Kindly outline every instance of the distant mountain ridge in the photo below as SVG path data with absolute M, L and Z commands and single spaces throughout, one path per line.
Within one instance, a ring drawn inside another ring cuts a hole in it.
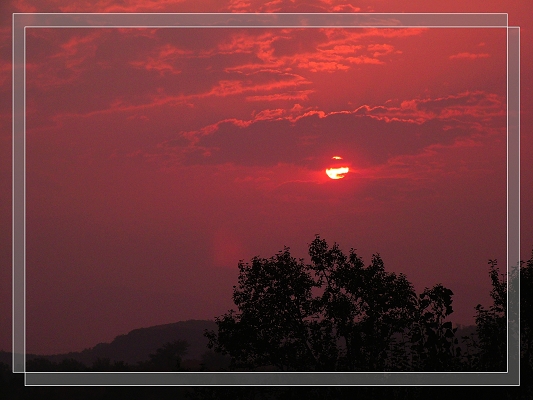
M 103 359 L 107 358 L 111 361 L 123 361 L 131 365 L 141 361 L 149 361 L 149 355 L 155 353 L 158 348 L 162 347 L 165 343 L 177 340 L 184 340 L 190 344 L 183 360 L 199 360 L 204 353 L 208 350 L 207 346 L 208 340 L 203 335 L 205 329 L 216 330 L 217 326 L 215 322 L 210 320 L 189 320 L 143 328 L 135 329 L 126 334 L 119 335 L 110 343 L 100 343 L 93 347 L 79 352 L 71 352 L 63 354 L 43 355 L 27 354 L 27 359 L 44 358 L 58 363 L 65 359 L 71 358 L 90 367 L 98 358 Z M 11 365 L 11 352 L 0 352 L 0 362 Z
M 203 335 L 205 330 L 218 330 L 215 322 L 211 320 L 188 320 L 178 322 L 135 329 L 126 334 L 119 335 L 110 343 L 100 343 L 93 347 L 82 351 L 51 355 L 43 355 L 27 354 L 27 360 L 42 358 L 58 363 L 66 359 L 73 359 L 90 367 L 98 359 L 108 359 L 112 362 L 117 361 L 123 361 L 128 364 L 134 365 L 141 361 L 149 361 L 149 355 L 154 353 L 166 343 L 178 340 L 186 340 L 190 346 L 182 360 L 200 360 L 203 354 L 208 351 L 207 344 L 209 340 Z M 459 339 L 459 345 L 464 352 L 466 348 L 461 343 L 461 337 L 476 333 L 476 325 L 465 326 L 459 325 L 455 336 Z M 0 351 L 0 361 L 11 366 L 11 352 Z

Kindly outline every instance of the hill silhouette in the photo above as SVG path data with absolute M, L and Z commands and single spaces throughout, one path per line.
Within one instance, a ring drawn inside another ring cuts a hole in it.
M 73 359 L 90 367 L 98 359 L 108 359 L 112 362 L 117 361 L 122 361 L 133 366 L 139 362 L 149 361 L 149 354 L 153 354 L 166 343 L 176 340 L 184 340 L 190 344 L 184 357 L 184 361 L 189 360 L 201 360 L 203 355 L 208 351 L 207 344 L 208 340 L 204 335 L 204 331 L 216 329 L 216 322 L 209 320 L 188 320 L 178 322 L 135 329 L 126 334 L 118 335 L 111 343 L 100 343 L 93 347 L 79 352 L 72 352 L 60 354 L 46 355 L 27 354 L 27 360 L 43 358 L 55 363 L 68 359 Z M 457 337 L 475 335 L 476 325 L 463 326 L 458 324 Z M 0 351 L 0 363 L 11 365 L 11 352 Z M 459 347 L 466 349 L 460 342 Z
M 27 354 L 27 360 L 38 358 L 43 358 L 53 362 L 58 363 L 65 359 L 73 359 L 90 367 L 97 359 L 108 359 L 112 362 L 117 361 L 122 361 L 130 365 L 149 360 L 149 355 L 154 353 L 166 343 L 178 340 L 185 340 L 189 345 L 184 360 L 200 360 L 202 355 L 207 351 L 207 339 L 203 334 L 205 329 L 216 329 L 215 321 L 205 320 L 188 320 L 144 328 L 135 329 L 126 334 L 119 335 L 110 343 L 100 343 L 91 348 L 78 352 L 71 352 L 62 354 L 46 355 Z M 11 352 L 0 352 L 0 361 L 11 366 Z

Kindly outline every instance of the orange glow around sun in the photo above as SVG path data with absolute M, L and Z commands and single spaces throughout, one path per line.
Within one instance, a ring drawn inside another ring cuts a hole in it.
M 343 166 L 337 166 L 339 167 L 334 167 L 326 169 L 326 173 L 330 179 L 341 179 L 345 177 L 345 176 L 349 171 L 349 167 Z M 338 156 L 333 156 L 332 159 L 335 160 L 342 160 L 342 157 Z

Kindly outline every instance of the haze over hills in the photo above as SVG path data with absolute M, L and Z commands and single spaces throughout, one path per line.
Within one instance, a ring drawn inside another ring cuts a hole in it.
M 119 335 L 110 343 L 100 343 L 93 347 L 79 352 L 49 355 L 43 355 L 27 354 L 27 360 L 38 358 L 43 358 L 56 363 L 66 359 L 73 359 L 90 367 L 97 359 L 108 359 L 112 362 L 121 361 L 134 366 L 139 362 L 149 360 L 149 355 L 154 353 L 165 344 L 177 340 L 185 340 L 189 345 L 187 352 L 182 360 L 201 360 L 203 354 L 210 350 L 207 347 L 208 339 L 203 335 L 205 330 L 217 330 L 217 324 L 211 320 L 188 320 L 133 330 L 126 334 Z M 456 334 L 461 348 L 461 337 L 476 333 L 476 326 L 459 326 Z M 0 351 L 0 362 L 11 365 L 11 352 Z
M 135 329 L 126 334 L 117 336 L 111 343 L 100 343 L 93 347 L 82 351 L 51 355 L 43 355 L 27 354 L 27 359 L 45 358 L 53 362 L 58 362 L 70 358 L 89 366 L 99 358 L 103 359 L 107 358 L 111 361 L 122 361 L 132 365 L 138 362 L 149 360 L 149 355 L 155 353 L 158 348 L 162 347 L 165 343 L 177 340 L 184 340 L 190 345 L 183 360 L 200 360 L 201 356 L 208 350 L 207 346 L 208 340 L 203 335 L 205 329 L 212 330 L 216 329 L 215 321 L 205 320 L 189 320 L 143 328 Z M 0 352 L 0 362 L 11 364 L 11 352 Z

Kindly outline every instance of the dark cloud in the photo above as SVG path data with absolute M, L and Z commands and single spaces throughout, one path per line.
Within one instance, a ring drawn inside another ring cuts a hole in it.
M 477 92 L 432 100 L 418 100 L 402 103 L 402 107 L 362 107 L 352 112 L 337 112 L 328 114 L 315 112 L 296 117 L 280 117 L 280 113 L 272 113 L 271 119 L 248 121 L 227 120 L 217 124 L 202 132 L 188 132 L 189 137 L 193 142 L 184 155 L 184 163 L 188 165 L 201 164 L 215 165 L 229 163 L 245 166 L 274 166 L 280 163 L 302 166 L 315 170 L 324 169 L 331 161 L 331 156 L 339 154 L 363 167 L 385 164 L 394 157 L 419 154 L 431 145 L 451 145 L 459 138 L 463 139 L 479 133 L 464 117 L 485 113 L 490 118 L 499 115 L 502 105 L 498 98 L 486 93 Z M 500 119 L 487 122 L 487 128 L 502 128 Z M 183 147 L 184 142 L 182 135 L 178 146 L 166 141 L 166 149 Z

